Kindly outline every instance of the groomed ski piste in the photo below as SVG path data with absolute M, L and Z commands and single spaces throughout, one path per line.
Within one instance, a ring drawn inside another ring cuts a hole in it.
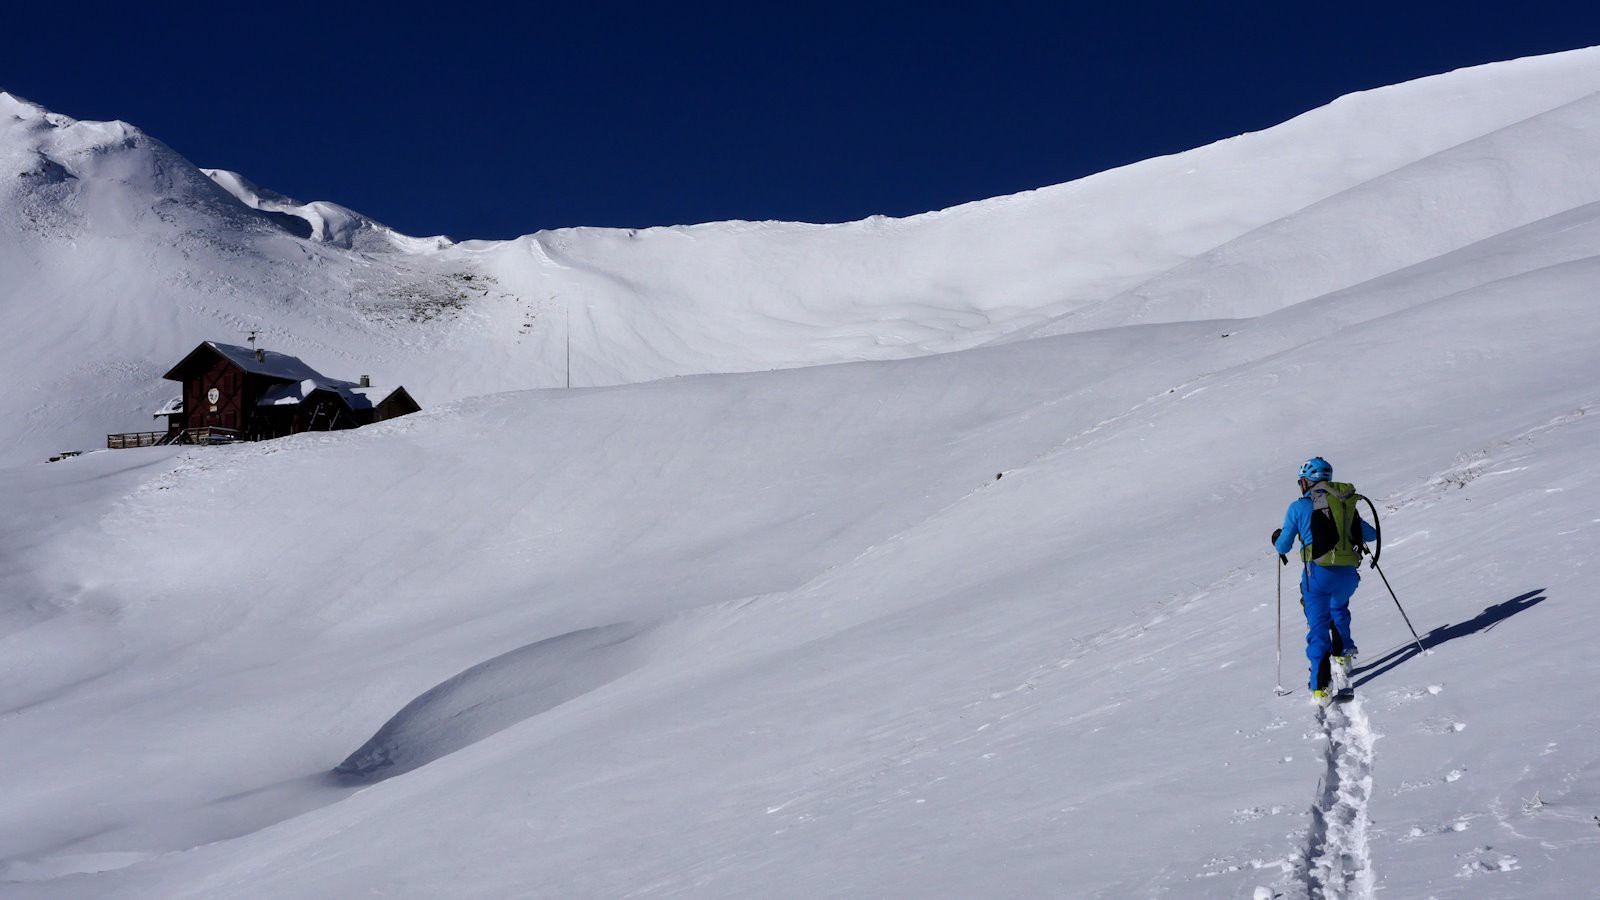
M 1592 701 L 1600 618 L 1589 561 L 1600 527 L 1600 172 L 1600 50 L 1488 65 L 1343 98 L 1275 128 L 1057 186 L 914 217 L 831 225 L 738 222 L 628 231 L 571 228 L 499 243 L 406 237 L 332 202 L 300 203 L 223 169 L 201 169 L 132 125 L 74 120 L 0 95 L 0 412 L 8 423 L 0 459 L 0 897 L 1574 897 L 1600 883 L 1600 740 Z M 407 385 L 425 411 L 363 429 L 236 445 L 101 451 L 43 462 L 145 424 L 173 389 L 159 375 L 197 343 L 251 331 L 319 369 Z M 1365 569 L 1354 603 L 1356 699 L 1321 710 L 1308 697 L 1293 576 L 1269 548 L 1304 458 L 1318 453 L 1381 510 L 1384 571 L 1420 636 L 1421 652 L 1377 573 Z M 1277 578 L 1284 578 L 1282 669 L 1274 672 Z

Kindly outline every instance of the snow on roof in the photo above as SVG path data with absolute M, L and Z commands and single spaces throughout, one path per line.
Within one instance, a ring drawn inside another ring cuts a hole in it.
M 184 404 L 182 394 L 169 400 L 158 410 L 153 415 L 153 417 L 181 414 L 184 409 Z
M 265 390 L 257 402 L 257 406 L 297 405 L 316 390 L 327 389 L 317 378 L 308 378 L 300 381 L 277 385 Z
M 324 376 L 296 357 L 268 350 L 260 350 L 261 358 L 257 358 L 257 351 L 247 347 L 226 344 L 206 340 L 205 344 L 237 365 L 246 372 L 289 381 L 303 381 L 308 379 L 328 381 Z
M 334 393 L 341 397 L 351 410 L 366 410 L 375 408 L 400 388 L 362 387 L 354 383 L 319 377 L 274 386 L 265 391 L 257 402 L 257 406 L 297 405 L 318 390 Z
M 351 403 L 353 408 L 375 408 L 387 400 L 402 387 L 351 386 L 343 389 Z

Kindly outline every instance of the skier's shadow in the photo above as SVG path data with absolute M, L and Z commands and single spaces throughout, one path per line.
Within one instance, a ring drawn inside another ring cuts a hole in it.
M 1423 648 L 1427 650 L 1460 637 L 1489 630 L 1502 621 L 1547 599 L 1540 588 L 1487 607 L 1475 617 L 1462 623 L 1440 626 L 1419 637 Z M 1417 643 L 1409 643 L 1393 650 L 1381 657 L 1351 670 L 1354 688 L 1361 686 L 1420 654 Z

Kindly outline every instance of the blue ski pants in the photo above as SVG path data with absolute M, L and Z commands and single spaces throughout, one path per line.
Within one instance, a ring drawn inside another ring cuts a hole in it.
M 1308 625 L 1306 654 L 1311 664 L 1309 687 L 1314 690 L 1324 686 L 1318 683 L 1326 669 L 1328 657 L 1336 649 L 1345 654 L 1355 653 L 1356 646 L 1351 633 L 1350 600 L 1361 580 L 1356 566 L 1322 566 L 1308 562 L 1304 567 L 1301 585 L 1302 601 Z M 1337 634 L 1339 648 L 1334 647 L 1334 630 Z

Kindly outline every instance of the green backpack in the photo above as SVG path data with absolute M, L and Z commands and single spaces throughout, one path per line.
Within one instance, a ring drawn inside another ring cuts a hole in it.
M 1373 517 L 1376 522 L 1376 511 L 1370 500 L 1357 492 L 1351 483 L 1321 482 L 1313 485 L 1307 495 L 1313 502 L 1311 521 L 1312 544 L 1302 548 L 1302 561 L 1325 566 L 1359 566 L 1366 552 L 1366 547 L 1358 522 L 1357 504 L 1364 499 L 1373 510 Z

